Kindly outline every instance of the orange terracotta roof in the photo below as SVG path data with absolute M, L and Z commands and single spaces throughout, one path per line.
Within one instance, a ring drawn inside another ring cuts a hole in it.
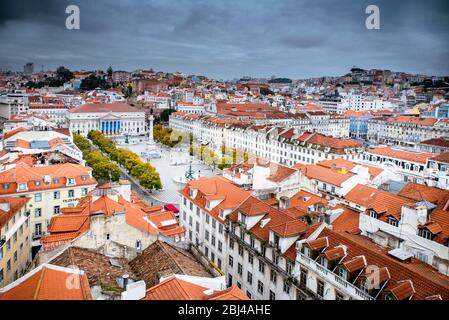
M 388 192 L 359 184 L 346 194 L 345 199 L 351 202 L 355 203 L 368 209 L 374 209 L 379 216 L 379 219 L 385 222 L 387 221 L 387 216 L 391 215 L 398 220 L 400 220 L 402 206 L 410 203 L 411 201 L 407 198 Z
M 183 196 L 191 200 L 194 204 L 198 206 L 217 220 L 221 222 L 225 221 L 219 217 L 220 209 L 234 209 L 247 198 L 249 197 L 250 193 L 239 188 L 231 183 L 228 179 L 221 177 L 204 177 L 197 180 L 190 181 L 184 188 L 178 191 Z M 211 211 L 206 208 L 207 201 L 206 197 L 214 196 L 216 195 L 224 196 L 224 199 L 216 206 Z M 192 189 L 198 191 L 195 199 L 191 199 L 189 191 Z
M 371 154 L 381 156 L 409 161 L 422 164 L 426 164 L 427 159 L 434 157 L 435 155 L 431 153 L 424 153 L 412 152 L 396 149 L 389 147 L 385 147 L 376 149 L 366 150 L 367 154 Z
M 354 271 L 358 271 L 363 264 L 367 266 L 377 266 L 379 269 L 374 274 L 368 270 L 364 270 L 363 277 L 369 279 L 377 277 L 382 281 L 390 280 L 386 284 L 384 288 L 386 292 L 396 287 L 400 281 L 411 280 L 416 291 L 412 299 L 420 300 L 437 295 L 441 295 L 444 300 L 449 299 L 449 277 L 440 273 L 431 266 L 414 258 L 405 261 L 401 261 L 387 254 L 388 249 L 381 247 L 370 240 L 370 239 L 363 236 L 334 231 L 328 228 L 324 228 L 318 236 L 320 239 L 327 238 L 329 242 L 329 248 L 341 245 L 347 246 L 347 255 L 342 262 L 347 268 Z M 366 263 L 361 258 L 365 259 Z
M 277 234 L 282 237 L 290 237 L 295 236 L 301 234 L 305 232 L 307 228 L 307 225 L 303 222 L 299 220 L 288 220 L 290 221 L 283 222 L 277 225 L 271 226 L 271 230 Z
M 44 264 L 37 268 L 18 280 L 0 290 L 0 300 L 92 300 L 92 296 L 87 278 L 84 272 L 70 269 L 60 268 L 52 265 Z M 68 288 L 67 284 L 69 277 L 72 286 Z
M 0 198 L 0 203 L 3 203 L 8 205 L 10 210 L 6 211 L 0 209 L 0 230 L 16 215 L 18 211 L 22 209 L 30 200 L 31 198 L 26 197 L 22 198 L 10 197 L 2 197 L 4 198 Z
M 307 178 L 316 180 L 320 181 L 336 186 L 342 186 L 343 183 L 354 176 L 354 174 L 349 172 L 326 168 L 318 165 L 311 165 L 297 164 L 293 166 L 302 172 Z
M 216 300 L 249 300 L 246 296 L 240 289 L 233 287 L 220 291 L 214 291 L 209 295 L 205 293 L 208 289 L 190 282 L 180 279 L 175 276 L 172 276 L 153 287 L 147 290 L 146 295 L 142 300 Z

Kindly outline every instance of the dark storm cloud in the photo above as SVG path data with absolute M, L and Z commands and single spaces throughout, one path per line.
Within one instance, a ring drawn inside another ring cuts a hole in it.
M 263 76 L 276 75 L 297 78 L 313 76 L 344 74 L 353 65 L 369 68 L 381 68 L 433 74 L 449 74 L 449 1 L 443 0 L 362 0 L 348 1 L 326 0 L 319 1 L 307 0 L 134 0 L 115 1 L 111 0 L 15 0 L 12 5 L 0 2 L 0 67 L 12 67 L 19 70 L 28 60 L 52 69 L 61 64 L 76 69 L 104 69 L 111 65 L 116 69 L 152 68 L 169 71 L 181 71 L 228 79 L 244 75 Z M 65 7 L 70 4 L 78 4 L 81 12 L 81 30 L 65 30 Z M 379 5 L 381 12 L 381 29 L 370 31 L 365 28 L 365 8 L 370 4 Z

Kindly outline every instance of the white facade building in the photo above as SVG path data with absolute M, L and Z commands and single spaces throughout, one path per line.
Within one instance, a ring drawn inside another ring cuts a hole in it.
M 147 131 L 147 127 L 145 119 L 145 112 L 141 110 L 124 103 L 119 103 L 103 104 L 95 103 L 93 104 L 86 104 L 74 109 L 70 109 L 67 113 L 67 117 L 71 132 L 87 136 L 88 132 L 92 130 L 98 130 L 107 135 L 112 136 L 121 136 L 125 135 L 136 136 L 145 135 Z

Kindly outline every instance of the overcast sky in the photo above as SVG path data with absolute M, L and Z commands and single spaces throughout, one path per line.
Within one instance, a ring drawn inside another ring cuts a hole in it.
M 243 76 L 268 77 L 273 75 L 297 79 L 317 76 L 345 74 L 354 65 L 364 68 L 379 68 L 435 75 L 449 75 L 449 0 L 396 0 L 392 1 L 364 0 L 130 0 L 24 0 L 4 1 L 0 3 L 0 67 L 21 70 L 26 62 L 35 62 L 35 69 L 54 69 L 61 64 L 71 69 L 105 69 L 110 65 L 116 70 L 134 70 L 147 67 L 170 72 L 177 71 L 223 79 L 231 79 Z M 65 9 L 68 4 L 78 4 L 81 14 L 81 30 L 67 30 Z M 380 30 L 366 30 L 366 7 L 370 4 L 377 4 L 381 10 Z

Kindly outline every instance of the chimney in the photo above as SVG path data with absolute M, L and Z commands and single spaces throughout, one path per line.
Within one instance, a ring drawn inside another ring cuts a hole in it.
M 123 283 L 123 288 L 125 288 L 125 290 L 128 284 L 129 279 L 129 275 L 128 274 L 124 274 L 122 277 L 123 282 L 122 285 Z

